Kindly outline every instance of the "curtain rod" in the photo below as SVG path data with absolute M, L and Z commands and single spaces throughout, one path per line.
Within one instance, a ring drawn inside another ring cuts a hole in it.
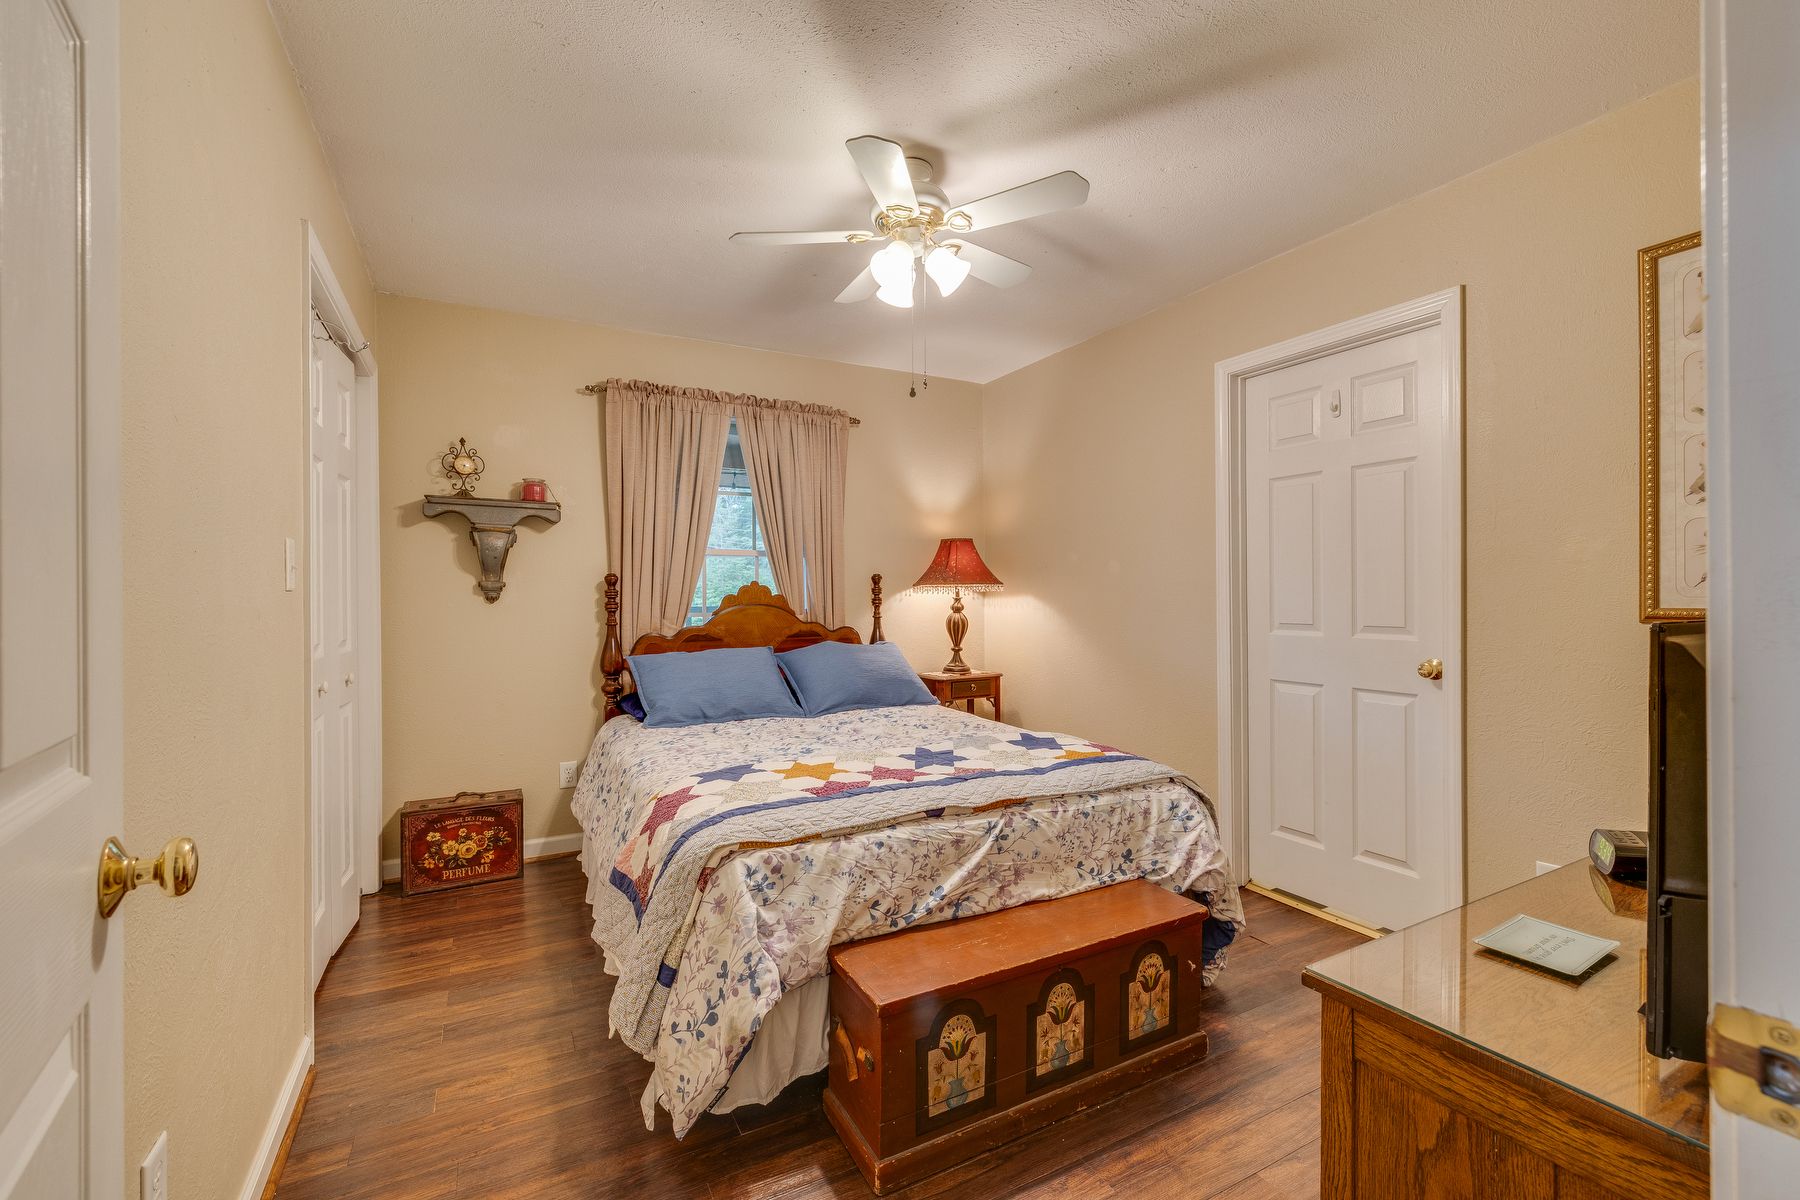
M 606 382 L 598 382 L 585 385 L 578 390 L 582 393 L 598 397 L 604 394 L 606 387 Z M 853 415 L 845 414 L 848 420 L 848 424 L 853 427 L 861 426 L 862 422 Z M 758 400 L 765 399 L 760 397 L 748 396 L 749 399 Z M 686 389 L 690 390 L 712 390 L 710 389 Z

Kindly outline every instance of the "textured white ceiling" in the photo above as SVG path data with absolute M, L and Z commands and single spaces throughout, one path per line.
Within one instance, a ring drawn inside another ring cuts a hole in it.
M 1037 268 L 1029 282 L 1004 292 L 973 281 L 927 314 L 932 373 L 985 382 L 1303 242 L 1645 96 L 1698 70 L 1696 0 L 1205 0 L 1193 3 L 1039 0 L 907 4 L 570 0 L 273 0 L 273 8 L 379 288 L 407 294 L 900 369 L 909 367 L 912 314 L 873 302 L 838 306 L 832 298 L 867 262 L 868 248 L 728 246 L 733 230 L 860 227 L 870 200 L 842 145 L 846 137 L 879 133 L 932 160 L 953 203 L 1068 168 L 1092 181 L 1089 204 L 972 238 Z

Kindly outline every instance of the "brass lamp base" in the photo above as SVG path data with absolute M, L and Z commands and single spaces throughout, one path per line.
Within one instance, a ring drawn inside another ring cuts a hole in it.
M 946 626 L 951 641 L 952 655 L 949 661 L 942 669 L 942 673 L 962 675 L 972 673 L 972 668 L 967 665 L 962 656 L 962 641 L 967 632 L 969 624 L 960 595 L 960 589 L 956 589 L 953 595 L 953 601 Z

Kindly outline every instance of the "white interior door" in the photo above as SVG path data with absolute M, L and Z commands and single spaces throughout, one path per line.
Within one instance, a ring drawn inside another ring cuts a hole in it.
M 348 935 L 359 915 L 360 897 L 356 859 L 359 770 L 357 523 L 360 499 L 357 483 L 358 423 L 356 378 L 351 360 L 315 317 L 313 321 L 309 414 L 310 453 L 308 555 L 311 704 L 310 719 L 312 846 L 311 975 L 315 989 L 332 957 Z
M 1800 206 L 1800 87 L 1800 11 L 1791 0 L 1708 0 L 1703 9 L 1704 216 L 1710 524 L 1708 599 L 1708 763 L 1711 1001 L 1793 1021 L 1800 1010 L 1800 949 L 1794 938 L 1794 865 L 1800 858 L 1800 826 L 1793 794 L 1800 770 L 1800 647 L 1800 522 L 1795 513 L 1795 463 L 1800 460 L 1800 365 L 1793 350 L 1800 321 L 1800 242 L 1793 223 Z M 1715 1095 L 1710 1126 L 1712 1194 L 1720 1200 L 1757 1200 L 1800 1193 L 1800 1139 L 1766 1121 L 1777 1116 L 1773 1101 L 1755 1119 L 1720 1108 Z
M 1460 631 L 1452 626 L 1447 597 L 1449 523 L 1460 522 L 1460 497 L 1444 486 L 1447 430 L 1443 330 L 1435 324 L 1252 377 L 1245 386 L 1243 415 L 1248 871 L 1255 881 L 1295 893 L 1370 924 L 1398 929 L 1456 904 L 1447 880 L 1460 877 L 1460 802 L 1449 782 L 1455 771 L 1446 689 L 1459 686 Z M 1441 660 L 1441 678 L 1422 678 L 1421 663 Z
M 0 1200 L 116 1198 L 123 1194 L 121 932 L 97 914 L 96 881 L 102 839 L 122 831 L 121 781 L 117 321 L 117 12 L 109 0 L 7 0 L 0 4 L 0 602 L 0 898 Z

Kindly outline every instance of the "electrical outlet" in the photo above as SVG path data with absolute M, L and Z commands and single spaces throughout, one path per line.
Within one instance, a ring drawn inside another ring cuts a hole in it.
M 559 786 L 563 788 L 573 788 L 577 782 L 579 767 L 579 761 L 564 761 L 559 766 Z
M 160 1133 L 150 1152 L 143 1161 L 140 1168 L 140 1200 L 169 1200 L 167 1159 L 168 1137 L 165 1131 Z

